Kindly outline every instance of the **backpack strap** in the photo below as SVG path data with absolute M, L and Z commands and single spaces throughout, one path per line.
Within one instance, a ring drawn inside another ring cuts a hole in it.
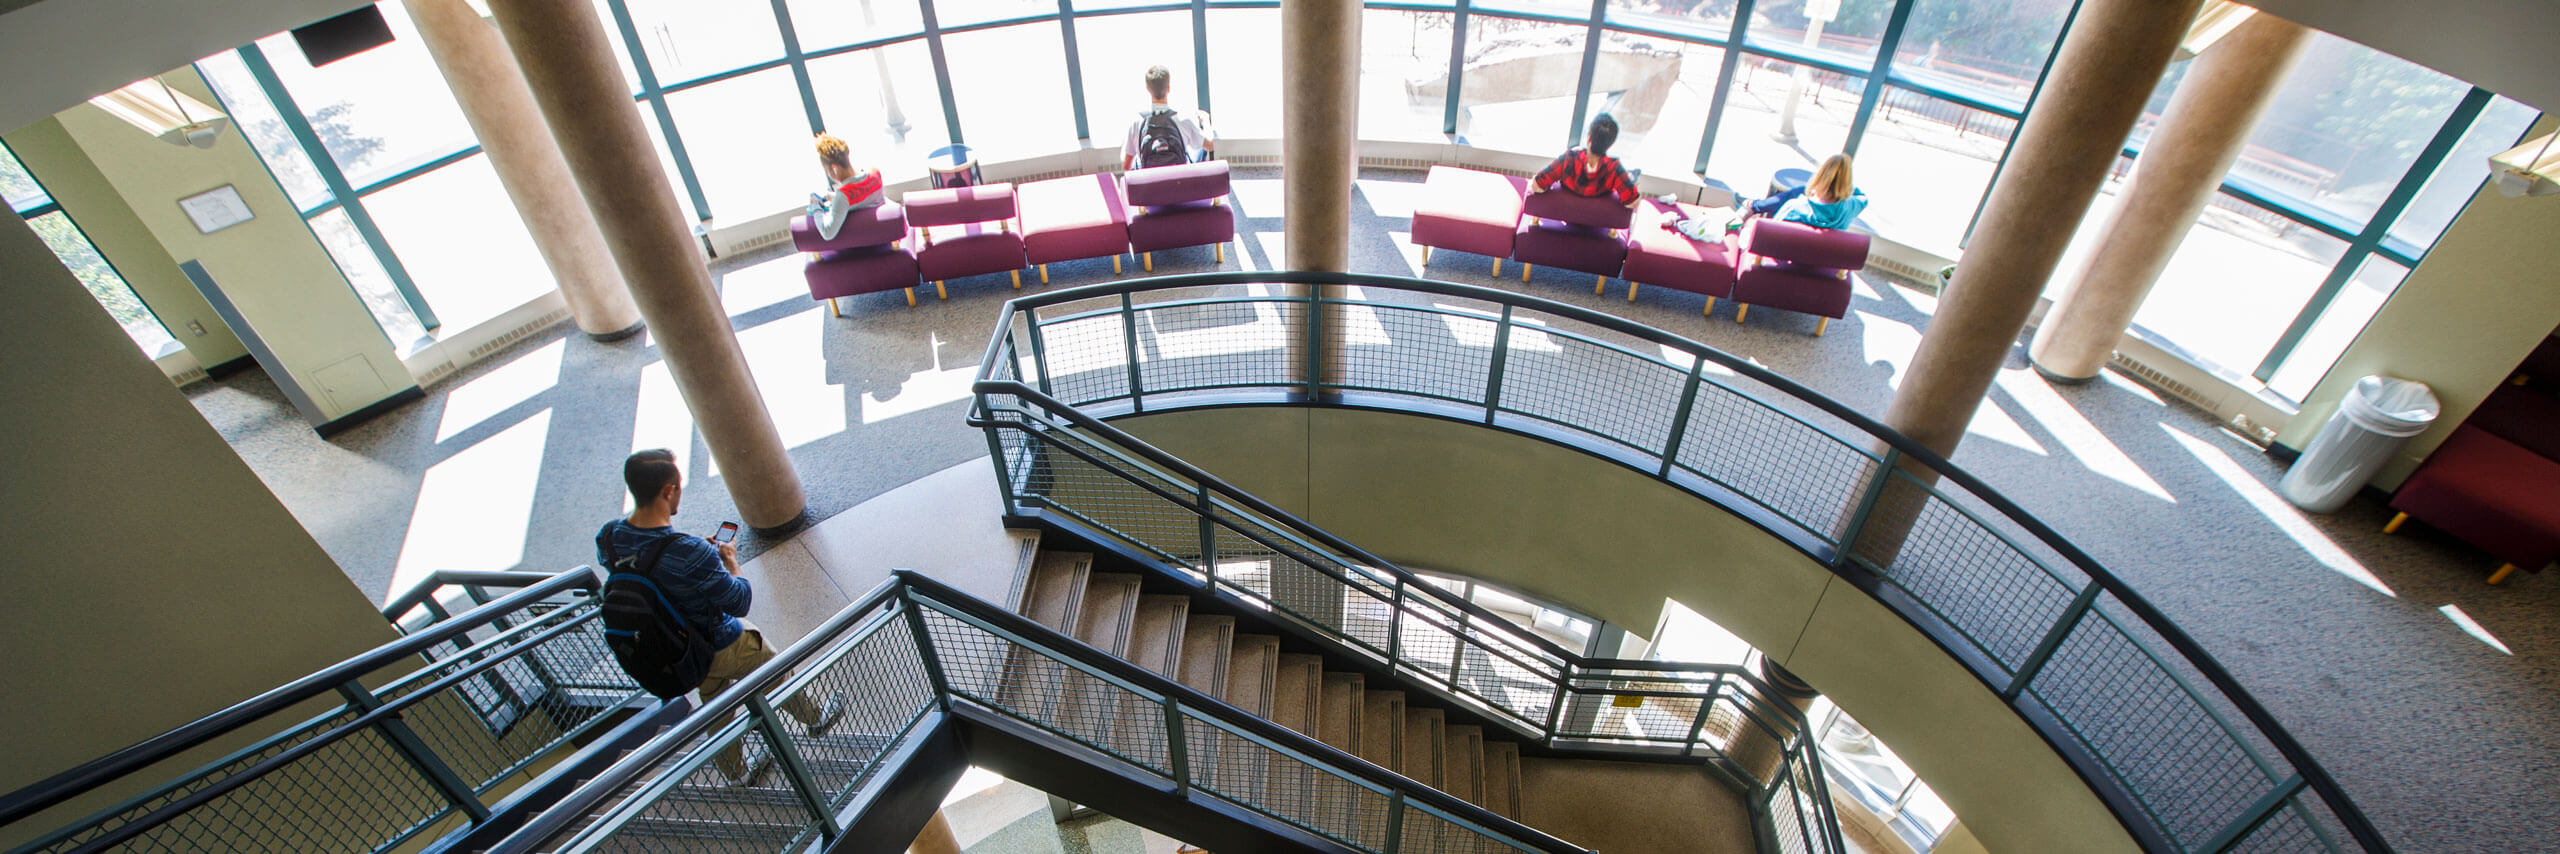
M 655 581 L 655 570 L 665 551 L 676 541 L 686 535 L 671 532 L 652 541 L 640 551 L 633 567 L 642 575 Z M 619 557 L 618 551 L 614 548 L 611 535 L 613 530 L 609 526 L 598 533 L 597 543 L 600 553 L 606 557 L 606 569 L 608 573 L 612 570 L 612 565 Z

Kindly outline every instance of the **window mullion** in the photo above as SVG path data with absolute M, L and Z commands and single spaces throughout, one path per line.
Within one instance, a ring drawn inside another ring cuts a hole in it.
M 1210 89 L 1209 34 L 1207 26 L 1207 0 L 1192 0 L 1191 11 L 1194 35 L 1195 89 L 1196 109 L 1206 113 L 1212 110 Z
M 302 148 L 363 241 L 382 266 L 387 277 L 425 331 L 435 331 L 441 323 L 390 246 L 355 191 L 285 87 L 261 48 L 254 42 L 237 49 L 247 70 L 276 109 L 280 120 Z
M 1740 46 L 1746 36 L 1750 18 L 1753 12 L 1754 0 L 1737 0 L 1732 26 L 1726 42 L 1717 84 L 1710 102 L 1705 130 L 1693 168 L 1694 173 L 1704 176 L 1707 172 L 1711 153 L 1729 98 L 1732 83 L 1738 70 L 1741 57 Z
M 1455 134 L 1461 109 L 1461 90 L 1467 33 L 1470 23 L 1472 0 L 1458 0 L 1453 11 L 1453 28 L 1447 87 L 1445 97 L 1443 134 Z
M 637 97 L 648 102 L 659 125 L 680 182 L 688 194 L 699 222 L 710 222 L 712 211 L 674 120 L 625 0 L 604 0 L 625 43 L 626 50 L 642 89 Z
M 1078 42 L 1075 32 L 1075 16 L 1069 0 L 1057 0 L 1059 28 L 1063 45 L 1065 77 L 1077 139 L 1090 141 L 1091 135 L 1086 103 L 1081 80 L 1081 66 Z
M 1844 143 L 1844 152 L 1854 155 L 1884 93 L 1884 87 L 1900 41 L 1917 0 L 1899 0 L 1889 18 L 1886 29 L 1877 45 L 1877 54 L 1867 75 L 1862 98 Z
M 802 100 L 809 128 L 813 135 L 825 131 L 826 127 L 807 65 L 807 60 L 796 34 L 796 29 L 787 7 L 787 0 L 770 0 L 786 60 L 791 68 Z
M 1589 118 L 1591 89 L 1595 81 L 1598 57 L 1601 46 L 1603 21 L 1607 0 L 1593 0 L 1587 27 L 1585 45 L 1576 90 L 1571 124 L 1567 129 L 1566 144 L 1568 148 L 1581 142 L 1582 137 L 1581 128 Z
M 936 77 L 949 139 L 953 145 L 965 144 L 941 30 L 932 0 L 917 0 L 919 6 L 932 69 Z

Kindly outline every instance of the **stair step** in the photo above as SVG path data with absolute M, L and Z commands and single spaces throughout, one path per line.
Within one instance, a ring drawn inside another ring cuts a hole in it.
M 1129 573 L 1091 573 L 1088 578 L 1075 635 L 1079 640 L 1118 657 L 1127 657 L 1140 596 L 1141 575 Z
M 1484 744 L 1485 780 L 1483 805 L 1495 813 L 1519 821 L 1521 814 L 1520 756 L 1518 743 L 1504 741 L 1489 741 Z
M 1450 725 L 1446 727 L 1443 790 L 1471 803 L 1483 805 L 1483 768 L 1482 753 L 1483 734 L 1481 726 L 1467 725 Z
M 1232 705 L 1263 718 L 1271 718 L 1279 656 L 1279 637 L 1271 635 L 1235 634 L 1232 645 L 1225 689 L 1220 698 Z
M 1405 776 L 1435 788 L 1441 786 L 1443 778 L 1445 742 L 1445 711 L 1435 708 L 1417 708 L 1408 706 L 1405 711 L 1403 749 L 1399 771 Z
M 1148 594 L 1140 597 L 1127 658 L 1143 667 L 1162 676 L 1173 677 L 1179 673 L 1181 657 L 1181 644 L 1190 602 L 1187 597 L 1167 594 Z
M 1000 603 L 1003 607 L 1016 613 L 1023 613 L 1022 606 L 1033 567 L 1037 561 L 1042 533 L 1039 529 L 1007 529 L 1007 537 L 1012 542 L 1016 556 L 1016 565 L 1013 569 L 1006 599 Z
M 1283 653 L 1279 656 L 1274 685 L 1272 721 L 1299 733 L 1314 736 L 1321 704 L 1322 657 L 1313 654 Z
M 1365 677 L 1358 673 L 1324 672 L 1321 677 L 1317 732 L 1318 739 L 1345 752 L 1358 753 L 1362 747 L 1363 693 Z
M 1195 614 L 1187 616 L 1181 639 L 1180 664 L 1176 681 L 1212 696 L 1222 696 L 1225 690 L 1235 623 L 1234 617 Z
M 1077 626 L 1084 592 L 1090 575 L 1093 558 L 1091 554 L 1070 552 L 1043 552 L 1035 563 L 1028 581 L 1023 605 L 1018 612 L 1045 626 L 1063 633 L 1073 634 Z
M 1357 754 L 1368 762 L 1392 770 L 1400 769 L 1402 763 L 1403 731 L 1406 698 L 1403 692 L 1394 690 L 1364 690 L 1362 694 L 1361 739 Z

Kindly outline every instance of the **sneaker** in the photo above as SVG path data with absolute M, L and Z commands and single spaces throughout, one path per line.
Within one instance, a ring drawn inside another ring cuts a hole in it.
M 850 705 L 849 695 L 845 691 L 839 690 L 826 698 L 823 702 L 817 719 L 806 726 L 806 732 L 813 737 L 824 736 L 842 720 Z
M 762 777 L 774 766 L 775 758 L 769 750 L 746 750 L 747 770 L 742 774 L 734 776 L 727 776 L 724 771 L 724 785 L 734 788 L 754 787 Z

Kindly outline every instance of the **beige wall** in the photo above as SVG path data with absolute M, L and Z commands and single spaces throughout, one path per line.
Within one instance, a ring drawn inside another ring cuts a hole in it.
M 210 150 L 179 146 L 160 141 L 90 105 L 82 104 L 58 115 L 58 126 L 105 180 L 66 187 L 60 199 L 66 210 L 126 208 L 159 244 L 162 256 L 144 252 L 140 266 L 198 260 L 299 383 L 309 390 L 326 418 L 338 418 L 415 385 L 370 313 L 239 131 L 227 128 Z M 235 187 L 256 218 L 210 234 L 200 233 L 176 201 L 226 184 Z M 217 102 L 193 68 L 180 68 L 163 77 L 175 88 L 207 103 Z M 30 164 L 40 178 L 49 178 L 45 164 Z M 110 261 L 124 265 L 127 257 L 109 252 Z M 172 320 L 172 334 L 183 332 L 183 321 Z
M 2376 486 L 2393 489 L 2556 327 L 2560 327 L 2560 197 L 2508 198 L 2485 186 L 2318 384 L 2277 440 L 2295 449 L 2305 448 L 2355 380 L 2368 375 L 2384 374 L 2427 382 L 2445 408 L 2435 427 L 2415 438 L 2374 480 Z M 2535 134 L 2553 132 L 2553 120 L 2537 123 Z
M 1801 554 L 1731 514 L 1652 478 L 1541 440 L 1438 419 L 1369 411 L 1272 407 L 1177 412 L 1121 419 L 1114 424 L 1386 559 L 1444 568 L 1488 580 L 1626 626 L 1655 626 L 1664 598 L 1673 598 L 1739 635 L 1821 689 L 1894 748 L 1993 851 L 2132 851 L 2136 846 L 2114 817 L 2042 739 L 1957 662 L 1884 607 Z
M 0 790 L 9 790 L 201 716 L 389 640 L 393 635 L 364 596 L 192 406 L 169 384 L 26 226 L 11 217 L 0 225 L 0 282 L 14 302 L 0 318 L 0 397 L 0 434 L 9 436 L 11 453 L 0 455 L 0 539 L 16 545 L 7 570 L 12 593 L 0 599 L 0 685 L 10 686 L 0 721 L 9 748 L 0 759 Z
M 247 355 L 247 350 L 178 267 L 159 240 L 56 119 L 49 118 L 5 135 L 7 146 L 40 181 L 67 214 L 199 365 L 212 366 Z M 206 330 L 200 336 L 191 331 L 190 322 Z

